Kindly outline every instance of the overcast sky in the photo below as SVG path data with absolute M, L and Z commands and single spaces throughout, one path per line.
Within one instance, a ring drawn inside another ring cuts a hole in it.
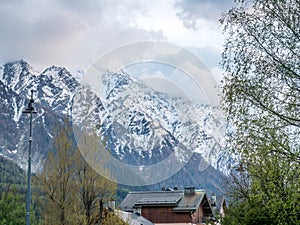
M 131 42 L 150 40 L 166 41 L 184 47 L 189 47 L 200 56 L 210 69 L 218 74 L 217 67 L 224 38 L 218 21 L 222 12 L 227 10 L 233 6 L 233 0 L 153 0 L 149 1 L 129 0 L 124 1 L 118 0 L 0 0 L 0 64 L 21 58 L 29 62 L 36 70 L 41 71 L 51 65 L 63 66 L 69 69 L 73 73 L 79 69 L 86 70 L 102 55 L 111 49 Z

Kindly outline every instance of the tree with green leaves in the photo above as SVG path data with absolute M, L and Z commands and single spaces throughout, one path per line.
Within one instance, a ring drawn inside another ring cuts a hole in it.
M 116 213 L 112 212 L 107 212 L 105 216 L 101 225 L 129 225 L 129 222 L 131 221 L 125 221 L 119 217 Z
M 297 224 L 300 219 L 300 125 L 300 15 L 300 0 L 272 0 L 268 1 L 260 0 L 247 1 L 239 0 L 236 6 L 223 16 L 221 21 L 227 34 L 222 63 L 225 73 L 222 86 L 224 107 L 233 130 L 228 142 L 228 146 L 234 154 L 238 155 L 249 180 L 249 189 L 246 197 L 242 202 L 238 199 L 234 199 L 235 205 L 231 206 L 232 211 L 245 210 L 238 218 L 244 217 L 242 222 L 233 223 L 237 216 L 225 224 Z M 262 207 L 264 212 L 263 216 L 257 213 Z M 228 211 L 227 218 L 232 214 Z
M 43 198 L 41 201 L 41 212 L 44 224 L 63 225 L 72 224 L 73 207 L 75 194 L 73 176 L 74 153 L 76 151 L 71 138 L 71 133 L 70 126 L 67 120 L 64 120 L 65 126 L 61 127 L 58 126 L 55 132 L 57 134 L 54 138 L 54 151 L 49 152 L 42 171 L 41 173 L 37 175 L 37 183 L 41 191 Z
M 36 176 L 36 183 L 41 193 L 40 202 L 42 220 L 43 224 L 68 225 L 78 224 L 85 225 L 91 225 L 96 223 L 99 218 L 100 210 L 100 201 L 107 202 L 115 196 L 116 189 L 117 185 L 113 182 L 100 175 L 92 168 L 96 166 L 90 164 L 94 161 L 89 159 L 89 164 L 84 160 L 88 157 L 94 159 L 94 155 L 97 150 L 97 144 L 98 136 L 87 132 L 77 141 L 82 149 L 77 148 L 73 141 L 70 123 L 65 119 L 63 126 L 58 126 L 57 130 L 55 131 L 56 135 L 53 140 L 54 144 L 54 150 L 49 153 L 41 173 Z M 95 161 L 98 168 L 101 167 L 101 161 Z
M 97 140 L 99 139 L 98 135 L 86 133 L 87 134 L 82 136 L 80 141 L 81 151 L 78 150 L 75 156 L 74 173 L 74 182 L 78 199 L 78 204 L 82 210 L 78 211 L 85 216 L 85 224 L 90 225 L 94 224 L 95 219 L 100 212 L 99 207 L 100 207 L 99 202 L 107 202 L 114 198 L 116 192 L 117 184 L 103 177 L 92 168 L 101 167 L 101 161 L 96 161 L 94 155 L 97 150 Z M 89 158 L 89 164 L 84 160 Z M 95 165 L 90 165 L 93 163 Z M 106 175 L 109 177 L 109 174 Z
M 20 194 L 15 185 L 8 185 L 5 191 L 0 192 L 0 225 L 21 225 L 25 224 L 25 218 L 26 212 L 25 214 L 26 199 L 24 194 Z M 31 224 L 36 225 L 34 224 L 38 224 L 33 210 L 31 210 Z
M 25 196 L 21 196 L 23 195 L 17 193 L 15 189 L 10 189 L 10 187 L 8 187 L 6 191 L 1 193 L 0 204 L 0 224 L 3 225 L 8 224 L 6 225 L 24 224 L 25 222 Z

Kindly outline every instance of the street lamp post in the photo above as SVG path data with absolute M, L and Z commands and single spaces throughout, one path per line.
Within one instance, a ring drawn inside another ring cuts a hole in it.
M 33 90 L 31 90 L 31 98 L 28 104 L 28 107 L 21 113 L 25 113 L 30 115 L 30 126 L 29 143 L 28 162 L 27 184 L 27 192 L 26 211 L 26 225 L 30 225 L 30 211 L 31 193 L 31 154 L 32 136 L 32 120 L 33 114 L 34 114 L 38 113 L 34 110 L 33 103 L 34 103 L 33 96 Z

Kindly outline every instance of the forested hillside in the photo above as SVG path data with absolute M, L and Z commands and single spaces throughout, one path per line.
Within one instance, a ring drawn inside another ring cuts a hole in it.
M 26 180 L 26 176 L 25 171 L 20 168 L 15 162 L 5 158 L 6 157 L 0 156 L 0 188 L 1 192 L 5 190 L 8 185 L 12 185 L 13 184 L 17 187 L 21 189 L 22 189 L 23 192 L 25 186 Z

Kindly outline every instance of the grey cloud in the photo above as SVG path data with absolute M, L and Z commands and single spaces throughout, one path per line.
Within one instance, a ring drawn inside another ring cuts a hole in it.
M 187 28 L 191 28 L 196 30 L 199 28 L 198 25 L 199 20 L 203 20 L 214 23 L 218 23 L 219 18 L 221 17 L 221 13 L 226 11 L 232 7 L 234 3 L 234 0 L 181 0 L 175 4 L 175 8 L 178 10 L 177 15 L 183 22 L 183 23 Z
M 103 1 L 65 0 L 61 1 L 57 0 L 16 0 L 12 1 L 0 1 L 0 63 L 4 63 L 8 61 L 22 58 L 32 63 L 34 67 L 40 70 L 44 69 L 43 67 L 52 64 L 64 66 L 72 70 L 85 67 L 92 64 L 99 56 L 110 49 L 129 42 L 147 40 L 154 38 L 161 39 L 163 38 L 161 33 L 146 32 L 144 30 L 131 27 L 129 25 L 135 13 L 139 13 L 139 5 L 135 3 L 120 3 L 120 1 Z
M 35 21 L 32 25 L 32 32 L 37 35 L 38 39 L 42 39 L 47 42 L 50 42 L 62 40 L 63 41 L 68 39 L 72 39 L 72 36 L 76 35 L 76 34 L 84 29 L 84 23 L 83 23 L 75 17 L 69 14 L 68 14 L 61 12 L 57 12 L 55 13 L 53 12 L 46 15 Z

